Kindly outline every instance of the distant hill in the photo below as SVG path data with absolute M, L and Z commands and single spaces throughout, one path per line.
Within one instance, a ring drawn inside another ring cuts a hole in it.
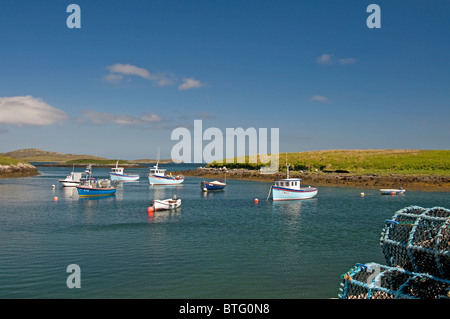
M 1 155 L 17 159 L 28 162 L 49 162 L 62 163 L 70 165 L 74 164 L 97 163 L 109 164 L 113 163 L 115 164 L 117 159 L 109 159 L 102 157 L 92 155 L 64 153 L 47 151 L 35 148 L 28 148 L 26 149 L 21 149 L 0 154 Z M 157 159 L 137 159 L 139 160 L 127 161 L 119 161 L 120 164 L 147 164 L 156 163 Z M 164 164 L 171 163 L 177 163 L 171 159 L 163 159 L 158 162 Z
M 72 160 L 81 159 L 107 160 L 106 158 L 90 155 L 66 154 L 59 152 L 52 152 L 34 148 L 29 148 L 25 149 L 21 149 L 5 153 L 0 153 L 1 155 L 18 159 L 23 160 L 29 162 L 64 162 Z
M 158 161 L 158 160 L 154 159 L 140 159 L 136 160 L 130 161 L 131 163 L 148 164 L 157 163 Z M 183 162 L 170 159 L 162 159 L 164 160 L 159 160 L 159 161 L 160 164 L 177 163 L 181 163 Z

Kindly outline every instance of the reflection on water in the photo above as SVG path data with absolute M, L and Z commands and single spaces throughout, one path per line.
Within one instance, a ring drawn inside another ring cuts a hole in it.
M 180 217 L 181 210 L 182 208 L 180 207 L 178 208 L 173 210 L 161 211 L 155 211 L 157 212 L 152 211 L 148 211 L 148 222 L 151 223 L 160 223 L 173 221 Z
M 78 199 L 78 192 L 76 187 L 62 187 L 62 191 L 63 197 L 65 200 L 71 200 Z
M 149 198 L 151 202 L 155 199 L 166 199 L 171 198 L 182 190 L 183 186 L 184 185 L 180 184 L 178 185 L 151 185 L 147 188 L 149 188 Z

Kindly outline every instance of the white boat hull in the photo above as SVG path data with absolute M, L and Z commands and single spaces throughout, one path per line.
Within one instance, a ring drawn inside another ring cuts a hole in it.
M 177 178 L 169 176 L 163 176 L 149 175 L 148 177 L 150 185 L 175 185 L 183 183 L 184 179 L 185 178 Z
M 380 189 L 380 193 L 383 195 L 401 195 L 405 193 L 407 191 L 403 189 Z
M 181 206 L 181 199 L 168 199 L 164 200 L 154 200 L 153 203 L 153 208 L 155 211 L 162 210 L 170 210 L 175 209 Z
M 110 173 L 110 179 L 113 181 L 135 181 L 139 180 L 139 175 L 132 175 L 120 174 Z
M 59 180 L 59 181 L 63 187 L 75 187 L 79 185 L 80 183 L 80 182 L 65 180 Z
M 317 188 L 306 187 L 298 189 L 292 189 L 281 187 L 273 186 L 272 189 L 272 193 L 273 201 L 299 200 L 308 199 L 312 198 L 316 196 L 318 192 Z

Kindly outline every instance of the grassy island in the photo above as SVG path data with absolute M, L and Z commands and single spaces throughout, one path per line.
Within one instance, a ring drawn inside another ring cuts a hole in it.
M 217 178 L 226 174 L 227 178 L 234 179 L 263 181 L 267 182 L 286 177 L 286 164 L 289 164 L 290 172 L 290 177 L 301 178 L 303 185 L 356 187 L 373 188 L 394 188 L 403 187 L 411 190 L 434 191 L 443 191 L 450 192 L 450 150 L 327 150 L 323 151 L 316 151 L 279 154 L 279 169 L 277 173 L 271 174 L 261 174 L 259 169 L 270 164 L 254 163 L 249 163 L 247 156 L 245 160 L 236 158 L 223 162 L 213 162 L 208 164 L 203 168 L 182 172 L 186 176 L 201 176 L 205 178 Z
M 289 164 L 290 170 L 295 171 L 322 172 L 328 173 L 335 172 L 347 173 L 359 175 L 370 174 L 387 175 L 392 174 L 415 175 L 431 175 L 450 176 L 450 150 L 327 150 L 323 151 L 315 151 L 279 154 L 279 171 L 286 171 L 286 164 Z M 209 163 L 206 167 L 219 167 L 252 169 L 257 170 L 262 166 L 268 166 L 268 164 L 254 163 L 249 163 L 247 156 L 244 163 L 242 158 L 240 162 L 235 158 L 228 163 L 218 162 Z

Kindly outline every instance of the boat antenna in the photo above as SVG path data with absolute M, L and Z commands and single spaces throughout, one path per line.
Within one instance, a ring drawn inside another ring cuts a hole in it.
M 160 157 L 160 148 L 158 145 L 157 150 L 157 162 L 155 167 L 157 170 L 158 166 Z
M 289 164 L 287 162 L 287 153 L 285 153 L 286 158 L 286 162 L 287 174 L 287 179 L 289 179 Z

